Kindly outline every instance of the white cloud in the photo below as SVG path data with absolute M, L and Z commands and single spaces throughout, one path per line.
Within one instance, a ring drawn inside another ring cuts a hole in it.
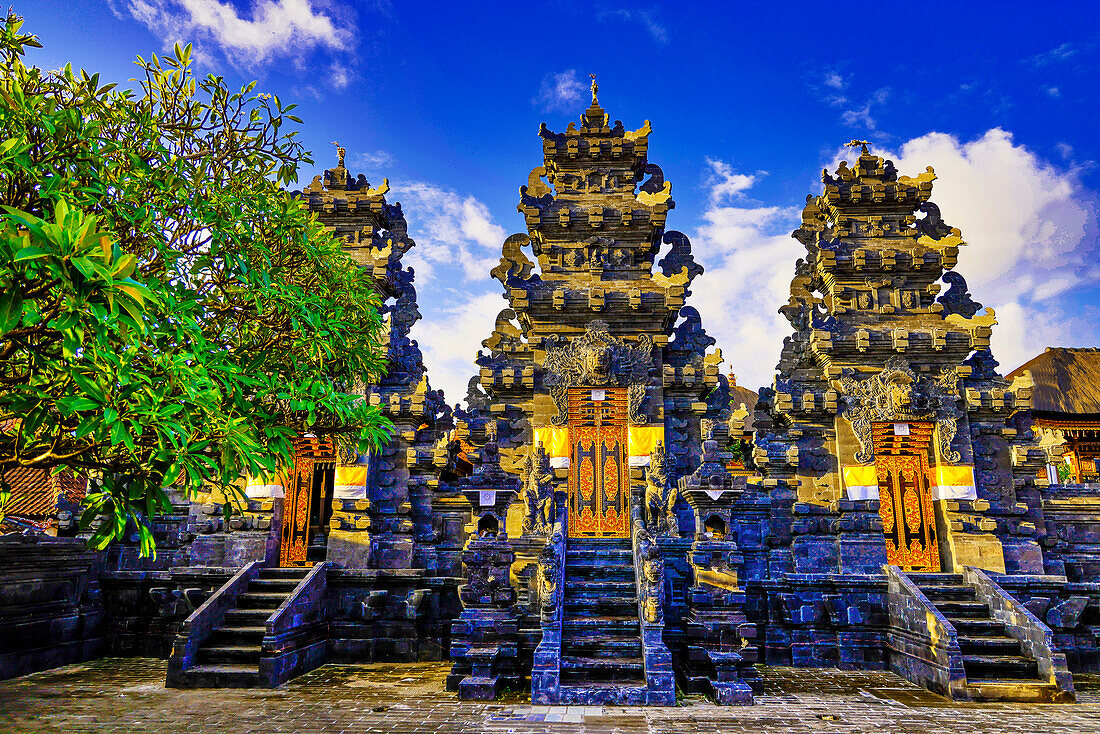
M 749 189 L 757 180 L 754 175 L 736 173 L 731 164 L 706 156 L 705 161 L 710 170 L 706 183 L 709 188 L 708 197 L 712 208 L 729 199 L 737 199 L 742 197 L 745 191 Z
M 1025 62 L 1033 67 L 1038 68 L 1062 62 L 1071 58 L 1077 54 L 1079 50 L 1071 43 L 1064 43 L 1059 46 L 1045 52 L 1028 57 Z
M 845 110 L 840 117 L 847 125 L 862 126 L 871 131 L 876 131 L 876 121 L 872 115 L 873 108 L 885 103 L 889 96 L 891 89 L 883 87 L 873 92 L 863 105 L 856 108 Z
M 392 166 L 394 162 L 394 157 L 384 150 L 377 150 L 372 152 L 358 152 L 349 157 L 346 164 L 351 174 L 358 175 L 361 171 L 377 186 L 381 181 L 374 182 L 370 177 L 382 169 Z
M 447 401 L 452 405 L 465 399 L 468 379 L 478 373 L 474 360 L 483 340 L 491 335 L 497 313 L 506 306 L 499 283 L 491 278 L 490 271 L 498 262 L 506 231 L 494 221 L 486 205 L 475 197 L 429 182 L 394 183 L 387 199 L 402 203 L 411 236 L 417 243 L 404 257 L 404 263 L 414 268 L 419 308 L 424 317 L 409 334 L 421 347 L 432 386 L 444 390 Z
M 533 99 L 531 103 L 541 106 L 544 111 L 556 110 L 563 112 L 573 112 L 584 99 L 589 87 L 581 78 L 576 69 L 569 69 L 558 73 L 550 73 L 543 79 L 537 96 Z
M 310 0 L 256 0 L 247 14 L 242 15 L 232 3 L 215 0 L 115 0 L 112 7 L 118 15 L 125 12 L 144 24 L 167 44 L 194 41 L 199 52 L 204 43 L 213 44 L 233 63 L 243 67 L 262 65 L 277 59 L 299 59 L 318 49 L 345 51 L 351 48 L 355 30 L 330 10 L 323 10 Z
M 668 30 L 657 18 L 656 10 L 621 9 L 603 12 L 596 16 L 601 20 L 618 19 L 640 23 L 658 45 L 666 45 L 669 41 Z
M 1054 86 L 1046 87 L 1046 91 L 1048 95 L 1054 98 L 1057 98 L 1061 96 L 1060 88 Z
M 783 338 L 791 332 L 789 324 L 776 310 L 787 301 L 795 262 L 805 251 L 790 235 L 799 222 L 799 207 L 754 205 L 744 200 L 744 194 L 763 174 L 738 174 L 730 163 L 708 158 L 706 162 L 710 169 L 708 207 L 703 216 L 703 224 L 691 236 L 695 257 L 706 270 L 694 283 L 689 303 L 701 312 L 704 328 L 718 340 L 727 363 L 737 375 L 739 384 L 754 389 L 771 383 Z
M 331 87 L 337 90 L 342 90 L 347 88 L 351 80 L 352 76 L 350 70 L 346 67 L 338 63 L 334 63 L 330 66 L 328 82 Z
M 823 80 L 823 84 L 828 87 L 838 90 L 838 91 L 843 90 L 847 87 L 847 83 L 843 77 L 837 72 L 832 70 L 828 70 Z
M 478 199 L 432 183 L 414 182 L 392 184 L 391 200 L 401 202 L 406 213 L 410 234 L 417 243 L 417 247 L 406 257 L 417 265 L 417 273 L 421 283 L 437 278 L 441 269 L 446 270 L 458 266 L 465 281 L 486 281 L 490 279 L 489 271 L 497 264 L 505 233 L 502 227 L 495 223 L 486 205 Z
M 425 318 L 413 328 L 411 336 L 417 340 L 423 352 L 431 385 L 435 388 L 443 389 L 447 402 L 452 405 L 464 401 L 469 379 L 477 374 L 477 367 L 474 361 L 483 340 L 491 336 L 498 311 L 508 306 L 494 280 L 495 289 L 486 285 L 483 292 L 473 293 L 466 291 L 432 291 L 431 300 L 440 295 L 448 302 L 444 305 L 426 310 L 424 292 L 418 291 Z

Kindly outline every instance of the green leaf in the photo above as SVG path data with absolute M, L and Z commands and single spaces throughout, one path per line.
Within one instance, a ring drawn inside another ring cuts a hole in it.
M 14 257 L 14 262 L 21 262 L 29 260 L 34 260 L 44 258 L 50 256 L 50 252 L 40 247 L 34 246 L 28 246 L 20 250 Z
M 14 329 L 19 323 L 22 317 L 23 297 L 21 289 L 13 287 L 0 293 L 0 334 L 6 333 Z
M 97 410 L 102 407 L 100 402 L 88 397 L 78 396 L 66 396 L 57 400 L 57 408 L 65 415 L 70 415 L 75 412 L 91 410 Z

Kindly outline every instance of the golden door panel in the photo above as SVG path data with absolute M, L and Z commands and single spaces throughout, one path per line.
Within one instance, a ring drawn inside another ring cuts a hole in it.
M 928 479 L 927 463 L 923 456 L 886 455 L 876 457 L 880 499 L 880 510 L 886 547 L 887 562 L 906 571 L 940 572 L 940 562 L 931 492 Z
M 569 535 L 573 537 L 629 537 L 629 469 L 627 461 L 626 390 L 619 388 L 607 388 L 597 393 L 603 395 L 603 400 L 593 400 L 591 389 L 571 389 L 569 395 L 569 421 L 571 444 L 569 483 Z
M 295 458 L 294 470 L 285 492 L 280 542 L 280 566 L 284 567 L 307 566 L 307 553 L 310 537 L 310 518 L 311 496 L 313 485 L 314 464 L 313 457 L 299 453 Z

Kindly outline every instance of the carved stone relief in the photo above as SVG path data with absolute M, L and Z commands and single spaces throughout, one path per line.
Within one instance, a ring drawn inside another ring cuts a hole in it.
M 551 420 L 554 425 L 565 425 L 567 418 L 567 396 L 569 387 L 616 385 L 628 387 L 628 417 L 632 424 L 645 423 L 642 411 L 652 368 L 652 338 L 644 334 L 632 345 L 610 335 L 606 321 L 596 320 L 588 324 L 585 333 L 566 342 L 553 344 L 548 348 L 544 366 L 546 373 L 544 381 L 559 412 Z
M 960 415 L 956 404 L 958 400 L 958 376 L 955 368 L 945 369 L 936 379 L 920 378 L 903 357 L 897 356 L 890 359 L 881 373 L 861 381 L 847 376 L 835 381 L 834 386 L 844 394 L 846 403 L 845 415 L 851 423 L 862 449 L 854 456 L 857 462 L 873 462 L 872 423 L 877 422 L 899 422 L 915 420 L 928 420 L 938 424 L 939 449 L 943 458 L 952 463 L 960 461 L 960 454 L 952 448 Z

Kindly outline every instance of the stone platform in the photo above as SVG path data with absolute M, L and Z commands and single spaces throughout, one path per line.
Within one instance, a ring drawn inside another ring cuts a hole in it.
M 0 731 L 81 733 L 206 732 L 270 734 L 332 732 L 634 732 L 707 734 L 749 732 L 961 732 L 1049 731 L 1051 726 L 1073 732 L 1100 731 L 1100 676 L 1077 676 L 1078 704 L 958 704 L 926 691 L 890 673 L 761 667 L 764 691 L 752 707 L 718 707 L 697 696 L 682 698 L 676 707 L 639 707 L 533 706 L 524 699 L 483 703 L 460 701 L 443 687 L 449 663 L 385 664 L 354 666 L 326 665 L 275 690 L 165 690 L 165 661 L 139 658 L 113 659 L 64 667 L 0 683 Z

